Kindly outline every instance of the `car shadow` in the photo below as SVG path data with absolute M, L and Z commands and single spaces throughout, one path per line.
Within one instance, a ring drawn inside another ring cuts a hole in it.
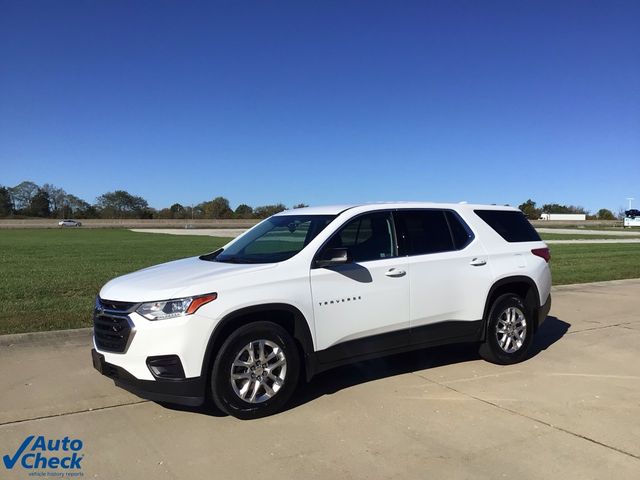
M 449 365 L 479 360 L 478 343 L 465 343 L 429 348 L 346 365 L 318 374 L 309 383 L 302 380 L 292 399 L 282 411 L 289 410 L 313 401 L 325 395 L 331 395 L 341 390 L 365 383 L 403 374 Z M 552 346 L 566 334 L 571 325 L 553 316 L 548 316 L 535 336 L 528 358 L 535 357 Z M 226 415 L 210 404 L 200 407 L 185 407 L 176 405 L 162 404 L 167 409 L 185 411 L 211 416 L 220 417 Z
M 174 411 L 194 413 L 214 417 L 224 417 L 229 416 L 220 410 L 214 405 L 212 400 L 208 399 L 202 406 L 197 406 L 197 407 L 174 404 L 162 402 L 153 402 L 159 405 L 166 409 Z
M 559 340 L 567 333 L 571 326 L 572 325 L 554 316 L 547 316 L 545 321 L 534 336 L 534 340 L 529 353 L 529 358 L 534 357 L 554 344 Z
M 331 395 L 343 389 L 369 382 L 403 374 L 449 365 L 479 360 L 478 343 L 449 345 L 423 349 L 343 366 L 318 374 L 308 383 L 301 382 L 297 392 L 284 410 L 292 409 L 325 395 Z M 569 329 L 571 325 L 553 316 L 548 316 L 536 334 L 527 359 L 537 356 L 549 348 L 564 336 Z

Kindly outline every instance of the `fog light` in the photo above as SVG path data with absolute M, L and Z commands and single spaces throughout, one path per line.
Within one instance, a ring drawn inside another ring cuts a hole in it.
M 146 363 L 153 376 L 157 378 L 170 379 L 182 379 L 186 377 L 180 360 L 177 355 L 165 355 L 167 356 L 148 357 Z

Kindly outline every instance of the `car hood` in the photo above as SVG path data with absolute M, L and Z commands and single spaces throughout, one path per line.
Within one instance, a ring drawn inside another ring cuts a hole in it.
M 116 301 L 131 302 L 143 302 L 170 299 L 213 292 L 218 290 L 221 281 L 233 276 L 248 274 L 260 270 L 273 268 L 278 264 L 235 264 L 201 260 L 198 256 L 157 265 L 115 278 L 104 285 L 100 292 L 100 298 Z

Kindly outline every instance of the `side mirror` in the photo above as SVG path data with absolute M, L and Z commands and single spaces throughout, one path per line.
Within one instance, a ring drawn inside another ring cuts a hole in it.
M 323 251 L 315 261 L 315 266 L 321 268 L 329 267 L 339 265 L 347 264 L 352 262 L 352 259 L 347 248 L 330 248 Z

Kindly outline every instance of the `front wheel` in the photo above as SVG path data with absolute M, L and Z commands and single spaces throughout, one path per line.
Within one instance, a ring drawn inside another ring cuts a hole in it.
M 493 363 L 506 365 L 517 363 L 525 359 L 528 350 L 533 340 L 533 323 L 521 298 L 514 294 L 505 294 L 497 298 L 492 305 L 487 321 L 486 341 L 480 346 L 479 353 L 484 359 Z
M 284 328 L 271 322 L 256 322 L 241 327 L 228 337 L 220 349 L 214 364 L 211 377 L 211 393 L 216 406 L 229 415 L 242 419 L 251 419 L 271 415 L 281 409 L 295 391 L 300 371 L 298 350 L 294 340 Z

